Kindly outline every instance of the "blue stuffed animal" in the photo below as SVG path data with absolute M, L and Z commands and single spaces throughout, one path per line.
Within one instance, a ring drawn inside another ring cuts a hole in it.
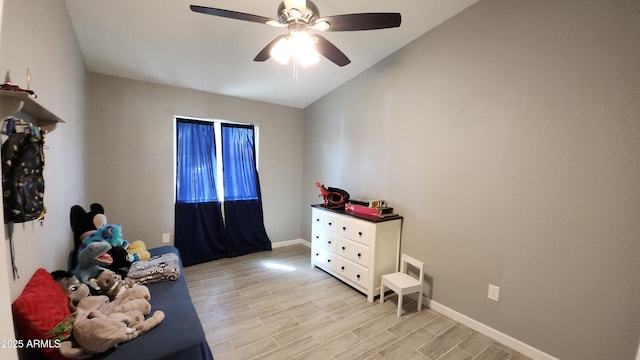
M 116 224 L 105 224 L 93 232 L 83 239 L 79 246 L 79 251 L 81 251 L 89 244 L 93 242 L 107 242 L 113 247 L 122 247 L 126 249 L 128 246 L 128 242 L 123 239 L 121 226 Z
M 111 249 L 111 245 L 107 242 L 92 242 L 79 252 L 77 257 L 78 263 L 77 267 L 73 271 L 74 275 L 83 283 L 96 292 L 100 292 L 100 288 L 95 281 L 95 280 L 101 271 L 109 266 L 113 261 L 112 257 L 107 253 Z

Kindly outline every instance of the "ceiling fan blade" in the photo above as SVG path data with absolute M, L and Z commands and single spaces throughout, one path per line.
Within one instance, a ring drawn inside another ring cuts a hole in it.
M 365 30 L 384 29 L 388 28 L 399 27 L 401 23 L 401 13 L 358 13 L 356 14 L 350 14 L 330 16 L 319 19 L 315 22 L 324 21 L 329 22 L 329 27 L 327 31 L 354 31 Z
M 234 11 L 207 7 L 195 5 L 190 5 L 190 9 L 194 12 L 223 17 L 240 20 L 253 22 L 266 24 L 275 22 L 278 23 L 280 21 L 269 18 L 257 15 L 250 14 Z
M 312 35 L 317 40 L 316 49 L 318 52 L 337 65 L 342 67 L 349 64 L 351 62 L 349 58 L 339 49 L 335 45 L 325 38 L 319 35 Z
M 268 44 L 258 53 L 254 59 L 254 61 L 264 62 L 264 61 L 268 60 L 271 56 L 271 50 L 276 43 L 281 39 L 286 37 L 286 35 L 280 35 L 273 40 Z

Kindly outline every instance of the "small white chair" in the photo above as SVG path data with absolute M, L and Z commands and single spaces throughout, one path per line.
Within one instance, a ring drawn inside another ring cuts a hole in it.
M 400 272 L 382 275 L 381 279 L 380 296 L 380 303 L 384 303 L 385 286 L 391 290 L 398 294 L 398 301 L 397 316 L 400 317 L 401 313 L 403 296 L 407 294 L 418 293 L 418 297 L 417 312 L 421 311 L 422 304 L 423 284 L 423 262 L 417 260 L 405 254 L 401 254 L 401 267 Z M 408 272 L 408 264 L 410 264 L 419 270 L 419 278 L 412 277 Z

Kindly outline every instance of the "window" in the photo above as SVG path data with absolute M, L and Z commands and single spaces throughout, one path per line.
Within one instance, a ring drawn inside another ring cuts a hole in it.
M 256 154 L 257 132 L 257 126 L 217 121 L 208 121 L 180 118 L 176 118 L 176 203 L 197 203 L 222 201 L 254 200 L 258 199 L 257 158 Z
M 176 183 L 175 224 L 175 246 L 179 249 L 183 263 L 187 266 L 226 257 L 240 256 L 253 252 L 271 250 L 271 243 L 265 230 L 257 167 L 258 130 L 257 126 L 219 121 L 208 121 L 180 118 L 176 117 Z

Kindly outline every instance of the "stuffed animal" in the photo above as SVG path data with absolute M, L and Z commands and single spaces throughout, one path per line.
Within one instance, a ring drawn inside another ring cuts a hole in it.
M 90 211 L 86 211 L 79 205 L 72 206 L 70 213 L 70 219 L 72 230 L 74 234 L 74 243 L 76 250 L 79 246 L 80 242 L 93 233 L 99 228 L 107 224 L 106 216 L 104 214 L 104 209 L 102 205 L 97 203 L 90 204 Z
M 59 351 L 66 357 L 76 359 L 84 359 L 90 357 L 94 354 L 102 353 L 123 343 L 134 339 L 152 329 L 164 320 L 164 313 L 160 311 L 156 311 L 152 316 L 145 320 L 144 316 L 138 311 L 132 311 L 124 313 L 115 313 L 110 315 L 106 315 L 99 311 L 91 310 L 87 310 L 79 308 L 76 313 L 76 318 L 73 327 L 73 332 L 74 342 L 79 346 L 75 346 L 73 342 L 61 342 Z
M 63 356 L 75 359 L 85 359 L 114 347 L 121 343 L 132 340 L 158 325 L 163 321 L 165 316 L 162 311 L 156 311 L 146 320 L 145 315 L 149 314 L 151 307 L 149 301 L 150 295 L 146 286 L 136 286 L 137 290 L 129 292 L 114 301 L 110 302 L 107 296 L 90 296 L 88 287 L 77 280 L 74 275 L 65 271 L 59 270 L 51 273 L 56 281 L 70 297 L 70 304 L 74 313 L 58 325 L 70 326 L 73 336 L 71 341 L 68 335 L 61 340 L 59 350 Z
M 145 316 L 150 313 L 151 307 L 148 301 L 149 293 L 146 286 L 138 286 L 126 296 L 121 296 L 110 302 L 107 296 L 88 296 L 80 300 L 77 305 L 76 316 L 73 327 L 73 338 L 83 351 L 84 354 L 94 354 L 103 352 L 123 342 L 129 341 L 146 332 L 161 323 L 166 315 L 161 311 L 155 311 L 152 316 L 145 320 Z M 70 358 L 64 351 L 69 349 L 61 349 L 62 354 Z M 75 347 L 73 356 L 77 356 L 78 349 Z
M 112 248 L 107 242 L 92 242 L 86 246 L 83 250 L 78 253 L 78 263 L 76 267 L 73 271 L 74 274 L 80 281 L 88 286 L 96 292 L 101 290 L 95 282 L 95 278 L 99 275 L 100 271 L 110 265 L 113 261 L 111 257 L 107 252 Z
M 109 298 L 105 295 L 93 295 L 85 297 L 78 302 L 76 309 L 81 308 L 87 310 L 92 310 L 99 311 L 106 315 L 117 313 L 125 313 L 131 311 L 139 311 L 144 315 L 148 315 L 151 311 L 151 306 L 149 302 L 145 297 L 146 295 L 143 290 L 139 290 L 130 293 L 128 297 L 115 298 L 114 301 L 109 301 Z
M 98 228 L 94 231 L 88 232 L 87 236 L 83 238 L 79 246 L 80 252 L 87 245 L 92 242 L 101 242 L 99 241 L 107 242 L 113 247 L 121 247 L 125 248 L 128 246 L 128 242 L 123 239 L 121 226 L 117 224 L 105 224 Z
M 148 301 L 150 298 L 150 294 L 146 286 L 138 286 L 133 279 L 126 277 L 123 280 L 120 275 L 110 270 L 106 269 L 99 274 L 96 279 L 96 283 L 100 287 L 102 295 L 107 295 L 111 302 L 117 298 L 144 298 Z M 136 290 L 131 288 L 136 287 Z
M 132 264 L 135 259 L 133 255 L 129 254 L 127 249 L 117 246 L 119 247 L 113 247 L 107 252 L 112 258 L 113 261 L 111 265 L 107 267 L 109 269 L 117 273 L 122 277 L 126 277 Z
M 62 270 L 58 270 L 51 273 L 52 276 L 57 283 L 58 283 L 68 296 L 70 301 L 70 309 L 73 313 L 76 309 L 77 305 L 80 300 L 90 295 L 90 291 L 89 287 L 78 280 L 76 276 L 71 273 L 67 271 Z
M 140 240 L 132 241 L 127 248 L 127 252 L 135 257 L 133 261 L 146 260 L 151 257 L 149 250 L 148 252 L 144 242 Z
M 134 257 L 127 252 L 128 242 L 123 239 L 121 226 L 116 224 L 106 224 L 99 228 L 93 233 L 86 237 L 80 244 L 78 251 L 80 252 L 89 244 L 93 242 L 106 242 L 110 244 L 111 248 L 108 252 L 112 259 L 112 263 L 106 267 L 124 276 L 128 273 L 130 267 Z
M 163 321 L 165 316 L 162 311 L 156 311 L 147 320 L 144 316 L 150 313 L 151 307 L 149 301 L 150 295 L 147 287 L 141 285 L 112 301 L 106 296 L 90 296 L 87 286 L 77 281 L 73 274 L 63 271 L 56 271 L 51 274 L 70 297 L 70 303 L 75 303 L 73 316 L 65 320 L 65 322 L 72 321 L 72 341 L 61 341 L 59 350 L 63 356 L 75 359 L 84 359 L 108 350 L 124 342 L 132 340 L 158 325 Z

